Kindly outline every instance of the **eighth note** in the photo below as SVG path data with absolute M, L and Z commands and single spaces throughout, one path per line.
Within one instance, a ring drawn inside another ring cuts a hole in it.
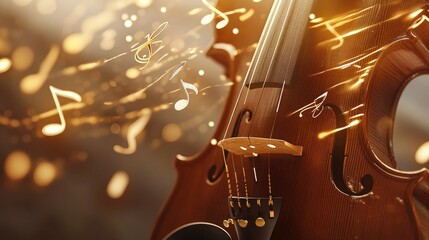
M 57 95 L 68 98 L 74 100 L 78 102 L 81 102 L 82 100 L 81 96 L 75 92 L 71 91 L 67 91 L 58 89 L 52 86 L 50 86 L 50 90 L 54 100 L 58 114 L 60 118 L 60 124 L 57 123 L 49 124 L 43 127 L 42 132 L 44 135 L 49 136 L 53 136 L 57 135 L 61 133 L 65 130 L 66 125 L 64 117 Z
M 216 28 L 218 29 L 222 29 L 223 28 L 229 23 L 229 19 L 227 15 L 220 11 L 209 3 L 207 0 L 201 0 L 212 12 L 201 19 L 201 23 L 202 25 L 206 25 L 213 21 L 213 20 L 215 17 L 215 13 L 222 17 L 224 19 L 222 20 L 216 24 Z
M 142 110 L 142 115 L 133 123 L 129 126 L 127 135 L 128 147 L 126 148 L 119 145 L 115 145 L 113 149 L 114 149 L 115 152 L 122 154 L 131 154 L 135 152 L 136 150 L 137 145 L 136 140 L 137 136 L 142 132 L 147 125 L 151 117 L 151 110 L 148 108 L 146 108 Z
M 187 97 L 188 98 L 179 100 L 175 103 L 174 107 L 176 111 L 180 111 L 186 108 L 189 103 L 189 94 L 187 90 L 187 89 L 191 90 L 195 92 L 195 94 L 198 94 L 198 90 L 196 86 L 192 84 L 185 82 L 181 79 L 180 80 L 181 82 L 186 94 Z

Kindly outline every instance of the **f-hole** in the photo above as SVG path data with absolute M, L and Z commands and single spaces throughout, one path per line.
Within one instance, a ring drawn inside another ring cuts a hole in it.
M 247 115 L 246 122 L 252 121 L 251 120 L 252 116 L 252 112 L 251 111 L 247 109 L 243 109 L 239 114 L 235 122 L 232 134 L 230 137 L 236 137 L 238 133 L 240 125 L 242 121 L 244 116 Z M 225 167 L 223 163 L 218 172 L 217 171 L 218 168 L 214 163 L 210 168 L 208 172 L 208 176 L 207 178 L 208 182 L 213 183 L 217 181 L 222 175 L 225 169 Z M 225 150 L 224 152 L 225 158 L 226 159 L 228 158 L 229 152 Z
M 360 181 L 362 188 L 361 190 L 357 192 L 349 188 L 346 183 L 344 177 L 344 163 L 347 156 L 345 154 L 345 149 L 347 137 L 347 131 L 339 131 L 334 134 L 334 142 L 332 151 L 331 156 L 331 179 L 333 183 L 338 190 L 344 194 L 352 196 L 364 196 L 368 194 L 372 191 L 373 187 L 373 180 L 372 176 L 368 174 L 363 176 Z M 336 118 L 336 129 L 341 128 L 346 126 L 346 122 L 343 115 L 341 110 L 335 105 L 331 104 L 327 104 L 327 108 L 328 107 L 334 111 Z

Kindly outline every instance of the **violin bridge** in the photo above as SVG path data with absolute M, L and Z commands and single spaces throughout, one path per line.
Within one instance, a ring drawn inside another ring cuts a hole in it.
M 301 156 L 303 150 L 302 146 L 297 146 L 290 143 L 284 140 L 276 139 L 263 138 L 253 137 L 235 137 L 224 139 L 218 142 L 218 146 L 236 155 L 248 157 L 258 156 L 260 154 L 284 154 L 297 156 Z

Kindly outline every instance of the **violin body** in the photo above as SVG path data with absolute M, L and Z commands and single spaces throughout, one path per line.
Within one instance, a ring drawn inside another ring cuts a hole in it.
M 294 56 L 288 41 L 296 37 L 285 36 L 296 29 L 281 25 L 272 27 L 281 32 L 278 39 L 261 38 L 250 67 L 246 64 L 253 51 L 247 51 L 262 28 L 261 15 L 271 6 L 266 1 L 243 7 L 255 9 L 254 17 L 246 23 L 233 18 L 225 30 L 219 31 L 216 42 L 227 42 L 242 50 L 233 60 L 224 61 L 234 82 L 225 109 L 213 138 L 219 141 L 226 139 L 280 139 L 303 150 L 301 154 L 256 154 L 252 156 L 240 156 L 212 144 L 196 157 L 179 157 L 175 163 L 178 173 L 177 183 L 162 211 L 152 234 L 152 239 L 174 239 L 174 233 L 195 223 L 209 223 L 234 239 L 429 239 L 429 171 L 404 172 L 396 169 L 392 146 L 392 130 L 396 107 L 403 89 L 416 76 L 429 70 L 429 21 L 424 16 L 429 15 L 425 0 L 378 0 L 374 1 L 354 0 L 317 0 L 308 8 L 312 14 L 305 24 L 304 34 L 292 65 L 287 61 Z M 240 3 L 224 1 L 217 7 L 222 11 L 234 10 Z M 274 8 L 293 8 L 293 4 L 276 1 Z M 211 239 L 205 234 L 201 236 L 189 235 L 185 239 Z M 229 34 L 232 28 L 238 26 L 242 37 Z M 254 222 L 260 217 L 264 219 L 266 225 L 261 227 Z M 274 208 L 269 208 L 268 200 L 271 193 L 274 198 Z M 272 55 L 260 50 L 265 43 Z M 226 227 L 223 221 L 231 218 L 231 226 Z M 256 199 L 260 199 L 262 203 L 255 211 Z M 238 220 L 247 220 L 244 227 L 238 224 Z M 287 14 L 299 15 L 297 8 Z M 248 198 L 251 206 L 246 208 Z M 214 59 L 223 59 L 217 55 Z

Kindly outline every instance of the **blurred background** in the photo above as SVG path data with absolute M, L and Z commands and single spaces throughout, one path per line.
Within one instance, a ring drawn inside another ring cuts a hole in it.
M 201 25 L 201 19 L 211 12 L 200 0 L 190 1 L 149 0 L 125 1 L 5 0 L 1 0 L 0 5 L 0 180 L 0 239 L 148 239 L 156 217 L 174 184 L 176 174 L 173 164 L 176 154 L 194 155 L 210 142 L 229 89 L 229 81 L 223 74 L 223 68 L 205 55 L 213 40 L 214 29 L 212 24 Z M 58 92 L 57 97 L 64 113 L 65 130 L 49 137 L 42 131 L 46 125 L 60 122 L 50 85 L 60 90 L 76 92 L 83 100 L 79 102 Z M 174 107 L 176 102 L 187 97 L 180 80 L 193 85 L 199 90 L 198 94 L 189 89 L 189 104 L 179 112 Z M 151 48 L 141 47 L 151 38 Z M 140 58 L 134 58 L 138 50 Z
M 190 156 L 199 153 L 211 140 L 211 136 L 217 125 L 231 83 L 224 74 L 224 68 L 204 54 L 213 43 L 214 28 L 209 7 L 201 0 L 178 1 L 164 0 L 92 0 L 88 1 L 44 0 L 0 0 L 0 227 L 0 239 L 148 239 L 156 217 L 173 186 L 176 175 L 173 164 L 176 154 Z M 427 107 L 429 84 L 426 77 L 421 77 L 408 86 L 400 101 L 395 122 L 394 148 L 400 170 L 413 171 L 426 166 L 429 159 L 429 111 Z M 60 112 L 64 114 L 63 129 L 51 124 L 61 124 Z M 56 96 L 62 108 L 58 109 L 54 100 Z

